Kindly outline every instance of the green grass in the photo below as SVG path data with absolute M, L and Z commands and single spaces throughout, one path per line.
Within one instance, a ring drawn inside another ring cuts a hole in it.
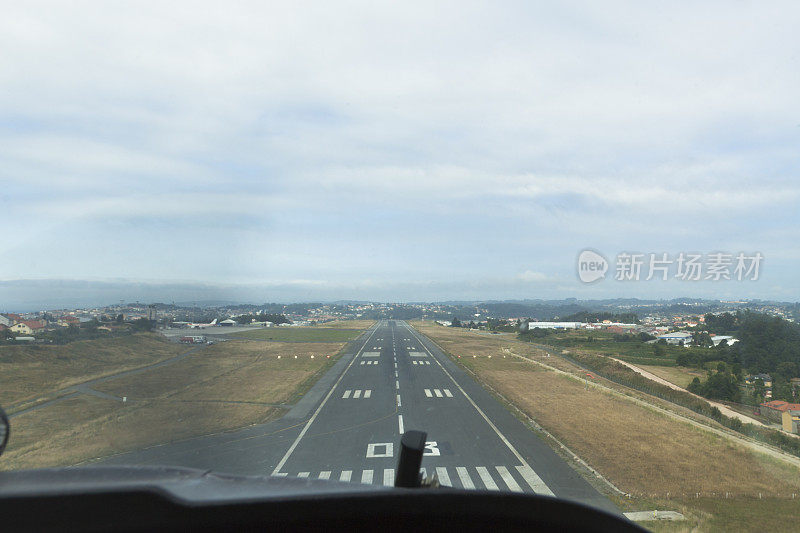
M 314 328 L 288 327 L 278 327 L 276 328 L 267 328 L 240 332 L 231 334 L 230 337 L 252 340 L 257 340 L 287 342 L 346 342 L 357 338 L 360 334 L 362 330 L 352 329 Z
M 690 354 L 700 350 L 703 354 L 708 353 L 708 348 L 686 347 L 671 345 L 662 345 L 665 355 L 657 357 L 654 353 L 654 345 L 644 343 L 639 341 L 619 342 L 613 340 L 613 334 L 603 331 L 589 331 L 580 330 L 576 331 L 558 332 L 539 339 L 534 339 L 534 343 L 539 343 L 569 350 L 580 350 L 619 358 L 633 364 L 674 367 L 677 354 Z

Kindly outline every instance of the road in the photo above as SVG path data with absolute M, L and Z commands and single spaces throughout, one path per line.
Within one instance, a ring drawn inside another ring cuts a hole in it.
M 731 409 L 727 406 L 721 403 L 695 394 L 644 369 L 620 359 L 610 357 L 615 361 L 627 367 L 645 377 L 651 380 L 675 390 L 681 391 L 692 395 L 708 403 L 713 406 L 718 408 L 723 415 L 733 418 L 737 418 L 744 423 L 748 423 L 764 427 L 771 427 L 758 420 L 740 413 Z
M 524 492 L 566 498 L 617 513 L 616 507 L 583 479 L 541 440 L 426 338 L 401 321 L 384 320 L 371 327 L 293 409 L 279 421 L 236 431 L 159 446 L 110 458 L 106 463 L 179 465 L 242 474 L 318 478 L 380 485 L 393 485 L 400 435 L 407 429 L 425 430 L 428 436 L 422 471 L 429 476 L 436 474 L 441 484 L 460 488 Z

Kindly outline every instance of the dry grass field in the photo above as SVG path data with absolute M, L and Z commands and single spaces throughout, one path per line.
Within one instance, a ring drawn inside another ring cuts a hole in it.
M 663 379 L 683 388 L 689 385 L 695 376 L 703 380 L 706 378 L 707 373 L 705 371 L 680 367 L 672 367 L 648 365 L 638 365 L 642 368 Z
M 317 325 L 316 327 L 331 328 L 365 330 L 372 326 L 376 322 L 373 320 L 364 320 L 357 319 L 353 320 L 336 320 Z
M 53 393 L 60 389 L 106 375 L 152 364 L 187 351 L 188 347 L 173 343 L 156 334 L 138 334 L 129 336 L 108 339 L 80 341 L 61 346 L 0 346 L 0 404 L 11 413 L 16 405 L 34 398 Z
M 101 393 L 127 398 L 127 403 L 86 394 L 81 394 L 20 415 L 12 419 L 12 435 L 0 469 L 12 469 L 67 465 L 170 441 L 237 428 L 278 418 L 330 366 L 343 346 L 344 342 L 273 342 L 234 340 L 205 347 L 173 363 L 96 383 L 91 388 Z M 84 352 L 71 351 L 72 357 L 97 358 L 91 347 L 84 346 Z M 49 384 L 59 382 L 57 377 L 44 372 L 41 379 Z M 154 342 L 147 336 L 142 339 L 144 349 L 149 350 Z M 167 344 L 185 352 L 187 347 Z M 127 346 L 135 352 L 135 345 Z M 86 373 L 91 378 L 97 373 Z M 113 369 L 107 366 L 105 374 Z
M 585 385 L 581 379 L 565 376 L 509 355 L 506 350 L 525 354 L 533 348 L 501 338 L 415 322 L 415 327 L 433 339 L 480 379 L 533 419 L 623 491 L 630 493 L 632 498 L 621 498 L 620 504 L 627 510 L 668 509 L 682 511 L 689 519 L 679 523 L 643 523 L 657 531 L 765 530 L 761 526 L 770 523 L 774 531 L 794 531 L 800 509 L 800 499 L 792 500 L 792 494 L 800 495 L 800 470 L 742 446 L 729 439 L 668 416 L 614 393 Z M 556 356 L 541 361 L 558 368 L 569 369 L 571 365 Z

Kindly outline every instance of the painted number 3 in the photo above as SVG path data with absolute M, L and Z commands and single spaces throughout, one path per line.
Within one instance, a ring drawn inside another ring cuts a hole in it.
M 440 456 L 440 451 L 437 446 L 437 441 L 426 441 L 425 445 L 424 456 Z

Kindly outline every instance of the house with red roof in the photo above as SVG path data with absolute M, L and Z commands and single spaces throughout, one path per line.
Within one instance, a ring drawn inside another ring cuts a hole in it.
M 13 325 L 10 329 L 14 333 L 28 335 L 44 330 L 45 325 L 42 321 L 34 320 L 23 320 Z
M 800 414 L 800 404 L 796 403 L 791 403 L 780 400 L 774 400 L 760 404 L 762 408 L 761 413 L 771 420 L 772 420 L 778 423 L 783 423 L 783 413 L 796 411 Z

